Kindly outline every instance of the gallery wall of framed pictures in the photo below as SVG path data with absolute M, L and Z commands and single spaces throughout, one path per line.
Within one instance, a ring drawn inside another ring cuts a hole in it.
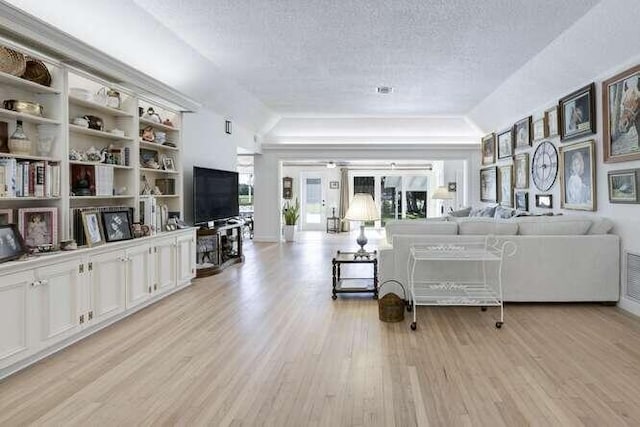
M 555 209 L 596 211 L 598 207 L 597 198 L 597 178 L 602 174 L 607 177 L 608 203 L 640 204 L 640 65 L 636 65 L 608 78 L 602 80 L 601 87 L 602 117 L 598 117 L 596 82 L 585 84 L 558 99 L 557 104 L 517 121 L 510 126 L 491 133 L 482 138 L 482 165 L 480 185 L 481 201 L 513 206 L 519 210 L 534 210 L 539 213 Z M 611 167 L 625 162 L 636 162 L 620 168 Z

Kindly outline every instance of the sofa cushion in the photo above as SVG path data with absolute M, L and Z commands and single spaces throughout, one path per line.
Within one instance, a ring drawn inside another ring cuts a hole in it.
M 467 207 L 458 210 L 452 211 L 449 213 L 449 217 L 468 217 L 472 209 L 471 207 Z
M 519 234 L 524 235 L 582 235 L 586 234 L 592 224 L 592 220 L 588 218 L 577 217 L 573 218 L 569 215 L 564 216 L 544 217 L 520 217 L 513 220 L 518 223 Z
M 499 219 L 506 219 L 510 218 L 514 216 L 516 212 L 516 210 L 511 208 L 506 208 L 502 206 L 496 206 L 494 214 L 494 218 Z
M 438 221 L 431 222 L 420 220 L 400 220 L 396 221 L 390 221 L 386 223 L 385 230 L 387 242 L 391 242 L 394 235 L 456 235 L 458 230 L 458 226 L 456 222 Z
M 518 224 L 511 220 L 477 217 L 475 218 L 462 218 L 458 219 L 458 233 L 461 235 L 516 235 L 518 231 Z
M 611 231 L 614 226 L 614 224 L 610 219 L 602 217 L 592 217 L 592 224 L 589 229 L 587 234 L 594 235 L 603 234 L 607 234 Z
M 475 208 L 471 209 L 469 216 L 470 217 L 492 217 L 494 216 L 496 207 L 494 206 L 490 206 L 492 207 L 485 207 Z

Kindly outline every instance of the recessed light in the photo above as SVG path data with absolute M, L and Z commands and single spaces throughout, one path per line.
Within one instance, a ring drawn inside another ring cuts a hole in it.
M 388 86 L 381 86 L 377 87 L 377 93 L 382 94 L 390 94 L 393 92 L 393 88 Z
M 327 168 L 332 169 L 336 168 L 336 164 L 332 161 L 330 163 L 329 161 L 326 165 Z

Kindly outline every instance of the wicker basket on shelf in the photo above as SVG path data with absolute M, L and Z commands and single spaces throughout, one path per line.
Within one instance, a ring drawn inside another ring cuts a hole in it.
M 0 72 L 6 73 L 15 76 L 21 76 L 25 72 L 26 66 L 26 60 L 25 56 L 21 53 L 9 48 L 4 46 L 0 46 Z
M 46 65 L 41 61 L 37 59 L 30 57 L 26 57 L 26 67 L 24 72 L 20 76 L 24 79 L 34 82 L 47 87 L 51 86 L 52 79 L 48 69 Z

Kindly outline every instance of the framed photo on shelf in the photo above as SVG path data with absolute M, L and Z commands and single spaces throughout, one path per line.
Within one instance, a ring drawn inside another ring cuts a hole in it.
M 92 247 L 101 245 L 105 243 L 104 234 L 101 225 L 100 214 L 97 210 L 95 211 L 83 211 L 81 215 L 82 215 L 82 220 L 84 232 L 88 246 Z
M 5 225 L 14 223 L 13 222 L 13 210 L 11 209 L 0 209 L 0 225 Z
M 128 210 L 121 210 L 119 211 L 111 211 L 101 212 L 104 235 L 107 242 L 112 242 L 125 240 L 129 240 L 133 238 L 131 223 Z
M 482 165 L 489 165 L 495 163 L 496 158 L 495 154 L 496 142 L 496 136 L 494 132 L 482 138 L 481 142 L 482 154 Z
M 162 162 L 164 170 L 169 171 L 176 171 L 173 157 L 167 156 L 163 156 L 162 158 Z
M 497 166 L 485 168 L 480 170 L 480 198 L 482 202 L 490 202 L 494 203 L 497 202 Z
M 537 142 L 547 137 L 548 127 L 546 123 L 546 116 L 533 122 L 533 140 Z
M 529 209 L 529 193 L 526 191 L 516 191 L 515 194 L 515 207 L 517 210 L 524 211 L 528 211 Z
M 596 207 L 595 166 L 595 143 L 593 139 L 587 141 L 573 144 L 561 147 L 560 156 L 562 185 L 561 186 L 561 206 L 566 209 L 587 210 L 594 211 Z
M 640 159 L 640 64 L 627 70 L 603 82 L 602 86 L 603 126 L 603 151 L 604 163 L 636 160 Z
M 535 204 L 536 208 L 551 209 L 553 205 L 552 202 L 552 195 L 550 194 L 543 195 L 541 194 L 536 194 L 535 197 Z
M 628 169 L 626 170 L 608 171 L 608 183 L 609 203 L 630 203 L 635 204 L 640 203 L 638 191 L 640 176 L 640 169 Z
M 503 206 L 513 207 L 513 165 L 508 165 L 499 167 L 499 183 L 500 191 L 499 204 Z
M 545 111 L 546 137 L 553 137 L 559 135 L 559 123 L 558 110 L 558 106 L 555 106 Z
M 57 221 L 57 208 L 44 208 L 22 208 L 18 210 L 19 231 L 23 237 L 25 243 L 28 248 L 35 248 L 42 245 L 57 245 L 57 232 L 58 228 Z
M 16 259 L 27 253 L 27 248 L 17 226 L 14 224 L 5 224 L 0 226 L 0 263 L 1 263 Z
M 531 126 L 532 118 L 533 117 L 529 116 L 517 122 L 514 126 L 515 148 L 527 148 L 531 146 L 532 141 L 531 137 L 532 135 L 531 130 Z
M 498 159 L 508 158 L 513 156 L 513 128 L 509 128 L 497 134 Z
M 330 189 L 339 189 L 339 181 L 330 181 L 329 186 Z
M 595 94 L 595 84 L 592 83 L 566 96 L 559 101 L 560 131 L 561 140 L 563 141 L 595 133 L 596 129 Z
M 529 154 L 527 153 L 516 154 L 514 162 L 515 168 L 515 189 L 529 189 Z

